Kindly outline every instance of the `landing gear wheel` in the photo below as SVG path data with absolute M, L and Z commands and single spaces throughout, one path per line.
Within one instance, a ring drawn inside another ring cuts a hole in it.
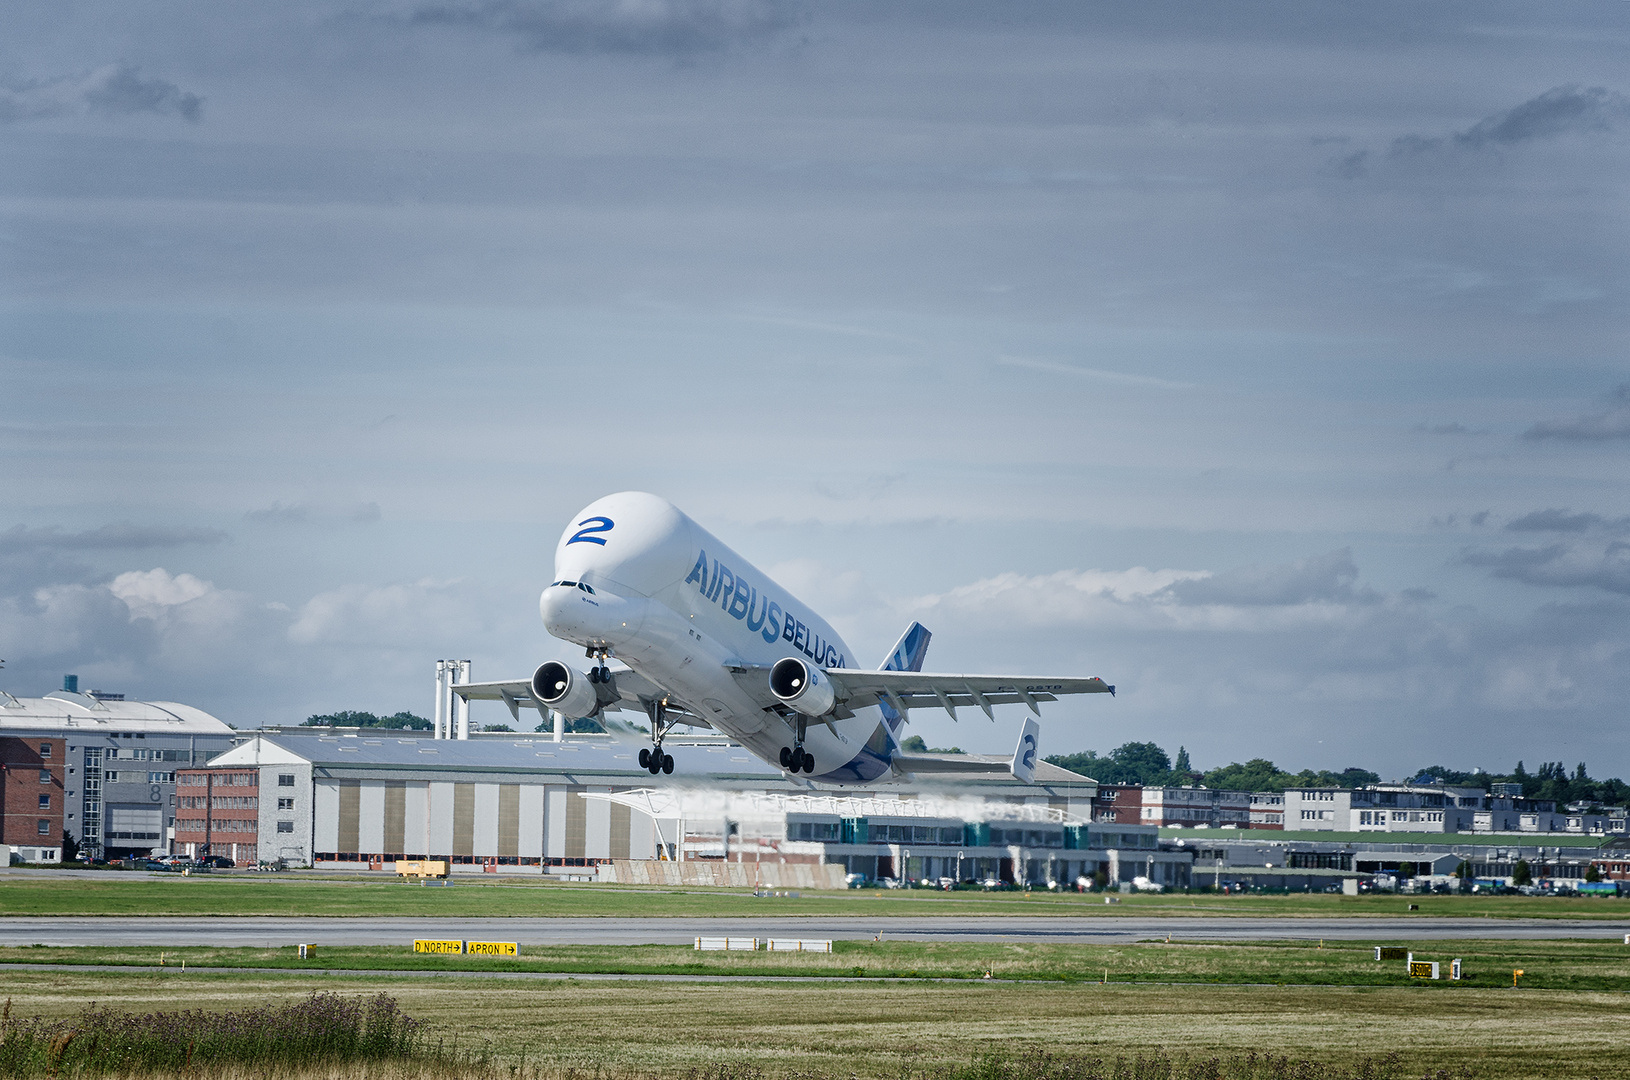
M 781 767 L 787 769 L 791 769 L 792 751 L 789 747 L 782 747 L 780 751 L 779 759 Z
M 793 749 L 790 755 L 790 770 L 797 773 L 803 769 L 806 758 L 806 753 L 801 746 Z
M 815 766 L 815 760 L 812 754 L 805 753 L 803 757 L 803 771 L 806 773 L 813 773 Z
M 674 769 L 674 760 L 672 756 L 668 754 L 662 754 L 661 769 L 664 774 L 671 775 Z
M 642 768 L 649 769 L 651 753 L 649 749 L 641 748 L 638 756 L 639 763 Z

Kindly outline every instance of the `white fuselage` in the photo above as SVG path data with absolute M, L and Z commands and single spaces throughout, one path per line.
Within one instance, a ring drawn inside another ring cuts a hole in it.
M 549 633 L 587 648 L 602 648 L 698 712 L 716 728 L 773 765 L 794 740 L 793 721 L 765 709 L 738 686 L 729 664 L 770 665 L 785 657 L 799 656 L 817 668 L 859 667 L 851 651 L 827 622 L 668 502 L 646 493 L 626 492 L 603 497 L 575 515 L 556 546 L 554 581 L 584 581 L 595 592 L 557 585 L 544 589 L 539 606 Z M 834 722 L 808 721 L 803 747 L 817 762 L 812 779 L 862 784 L 887 773 L 892 750 L 879 706 L 872 705 Z

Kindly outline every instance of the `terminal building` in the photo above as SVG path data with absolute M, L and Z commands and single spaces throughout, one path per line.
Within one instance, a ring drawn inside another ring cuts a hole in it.
M 669 738 L 676 772 L 657 783 L 635 762 L 635 748 L 605 736 L 576 736 L 558 741 L 495 733 L 454 740 L 416 737 L 406 732 L 284 730 L 253 735 L 202 766 L 178 770 L 177 847 L 181 853 L 225 855 L 239 864 L 276 861 L 319 868 L 391 870 L 399 859 L 448 859 L 454 872 L 535 873 L 587 879 L 837 887 L 853 874 L 865 880 L 971 881 L 1070 888 L 1083 881 L 1186 887 L 1193 853 L 1161 844 L 1153 826 L 1092 824 L 1093 780 L 1042 762 L 1028 785 L 1008 775 L 954 774 L 855 791 L 819 792 L 722 738 Z
M 17 697 L 0 690 L 0 760 L 4 761 L 3 819 L 0 836 L 24 862 L 60 862 L 65 838 L 72 838 L 85 857 L 115 857 L 166 849 L 171 842 L 176 808 L 175 775 L 179 769 L 202 763 L 232 746 L 237 732 L 204 711 L 178 703 L 127 701 L 122 694 L 78 691 L 76 677 L 67 676 L 64 689 L 39 698 Z

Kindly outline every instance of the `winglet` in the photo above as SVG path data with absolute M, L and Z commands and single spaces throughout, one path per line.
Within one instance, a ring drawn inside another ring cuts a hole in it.
M 1026 717 L 1011 763 L 1010 772 L 1020 782 L 1028 784 L 1033 782 L 1039 751 L 1039 724 L 1034 718 Z
M 1109 685 L 1108 691 L 1112 696 L 1116 696 L 1116 689 L 1114 685 Z

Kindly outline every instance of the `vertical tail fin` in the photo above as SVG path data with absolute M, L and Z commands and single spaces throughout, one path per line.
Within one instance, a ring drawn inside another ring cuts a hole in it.
M 1020 781 L 1027 784 L 1033 782 L 1036 765 L 1039 757 L 1039 724 L 1033 717 L 1026 717 L 1020 737 L 1016 746 L 1010 769 L 1012 775 Z
M 879 669 L 887 671 L 921 671 L 932 632 L 914 621 L 898 641 Z M 886 700 L 879 700 L 886 727 L 891 734 L 898 735 L 906 719 Z
M 921 671 L 928 645 L 932 635 L 921 623 L 913 622 L 901 637 L 879 669 L 887 671 Z

